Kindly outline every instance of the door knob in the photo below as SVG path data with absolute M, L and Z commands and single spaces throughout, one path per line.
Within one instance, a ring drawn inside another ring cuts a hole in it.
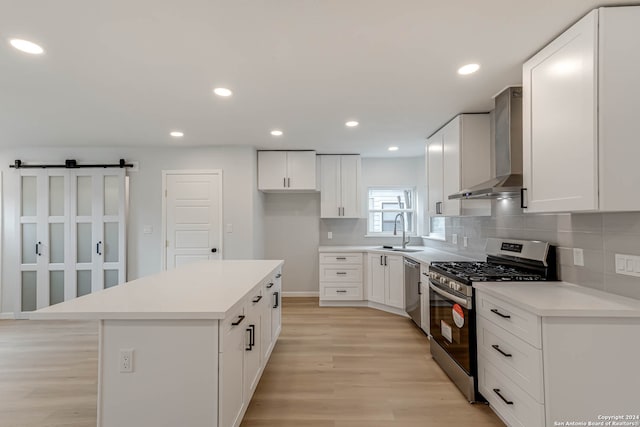
M 216 253 L 217 252 L 217 248 L 212 248 L 211 251 L 212 253 Z

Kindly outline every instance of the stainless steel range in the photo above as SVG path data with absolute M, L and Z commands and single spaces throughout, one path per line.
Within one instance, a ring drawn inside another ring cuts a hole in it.
M 473 283 L 492 281 L 539 281 L 556 280 L 555 259 L 554 247 L 545 242 L 489 238 L 486 246 L 487 260 L 483 262 L 432 262 L 429 269 L 430 305 L 431 355 L 450 377 L 470 402 L 483 401 L 477 390 L 476 332 Z

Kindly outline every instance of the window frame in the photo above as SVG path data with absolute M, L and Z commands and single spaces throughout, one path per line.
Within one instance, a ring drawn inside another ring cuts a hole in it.
M 415 186 L 409 186 L 395 185 L 393 186 L 371 186 L 367 188 L 367 228 L 366 237 L 395 237 L 392 231 L 382 231 L 380 232 L 372 231 L 371 226 L 371 213 L 379 213 L 383 214 L 388 213 L 411 213 L 412 219 L 410 223 L 410 230 L 405 234 L 412 237 L 418 236 L 417 226 L 418 222 L 417 215 L 418 215 L 417 202 L 417 190 Z M 409 209 L 405 208 L 381 209 L 373 209 L 369 208 L 370 192 L 373 190 L 398 190 L 402 192 L 407 191 L 411 192 L 413 203 L 413 208 Z

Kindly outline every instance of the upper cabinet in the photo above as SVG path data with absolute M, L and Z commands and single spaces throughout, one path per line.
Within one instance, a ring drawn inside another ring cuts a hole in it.
M 490 200 L 449 200 L 448 196 L 487 180 L 491 178 L 490 118 L 489 114 L 462 114 L 457 116 L 438 131 L 427 140 L 426 157 L 428 188 L 428 212 L 430 216 L 490 215 Z
M 637 141 L 640 130 L 640 121 L 636 118 L 640 105 L 638 77 L 640 69 L 640 7 L 609 7 L 592 11 L 523 65 L 523 165 L 524 191 L 523 204 L 528 212 L 589 211 L 621 211 L 640 210 L 640 198 L 634 197 L 640 178 L 640 170 L 634 162 L 640 155 L 640 145 Z
M 359 155 L 319 155 L 320 172 L 321 212 L 321 218 L 360 218 L 361 194 L 361 160 Z
M 317 191 L 316 170 L 316 151 L 258 151 L 258 187 L 259 191 L 274 192 L 301 191 Z

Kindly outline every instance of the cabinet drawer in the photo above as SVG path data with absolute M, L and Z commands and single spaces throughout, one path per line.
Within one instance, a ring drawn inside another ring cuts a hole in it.
M 329 266 L 321 265 L 320 268 L 320 281 L 331 282 L 362 282 L 362 266 L 360 265 Z
M 545 417 L 544 406 L 538 402 L 516 385 L 505 375 L 485 358 L 481 354 L 478 359 L 478 371 L 479 391 L 488 401 L 492 409 L 505 421 L 507 425 L 515 427 L 541 427 L 545 425 Z
M 479 291 L 477 294 L 477 309 L 479 314 L 487 319 L 503 328 L 537 348 L 541 348 L 541 322 L 539 317 L 499 299 L 491 296 Z
M 479 315 L 477 319 L 478 352 L 495 366 L 516 384 L 540 403 L 544 403 L 543 378 L 542 351 L 525 342 Z
M 334 283 L 326 284 L 320 282 L 320 298 L 324 300 L 362 300 L 362 285 L 350 285 L 340 286 Z
M 324 264 L 355 264 L 362 265 L 362 253 L 320 253 L 320 257 L 319 261 L 321 265 Z

